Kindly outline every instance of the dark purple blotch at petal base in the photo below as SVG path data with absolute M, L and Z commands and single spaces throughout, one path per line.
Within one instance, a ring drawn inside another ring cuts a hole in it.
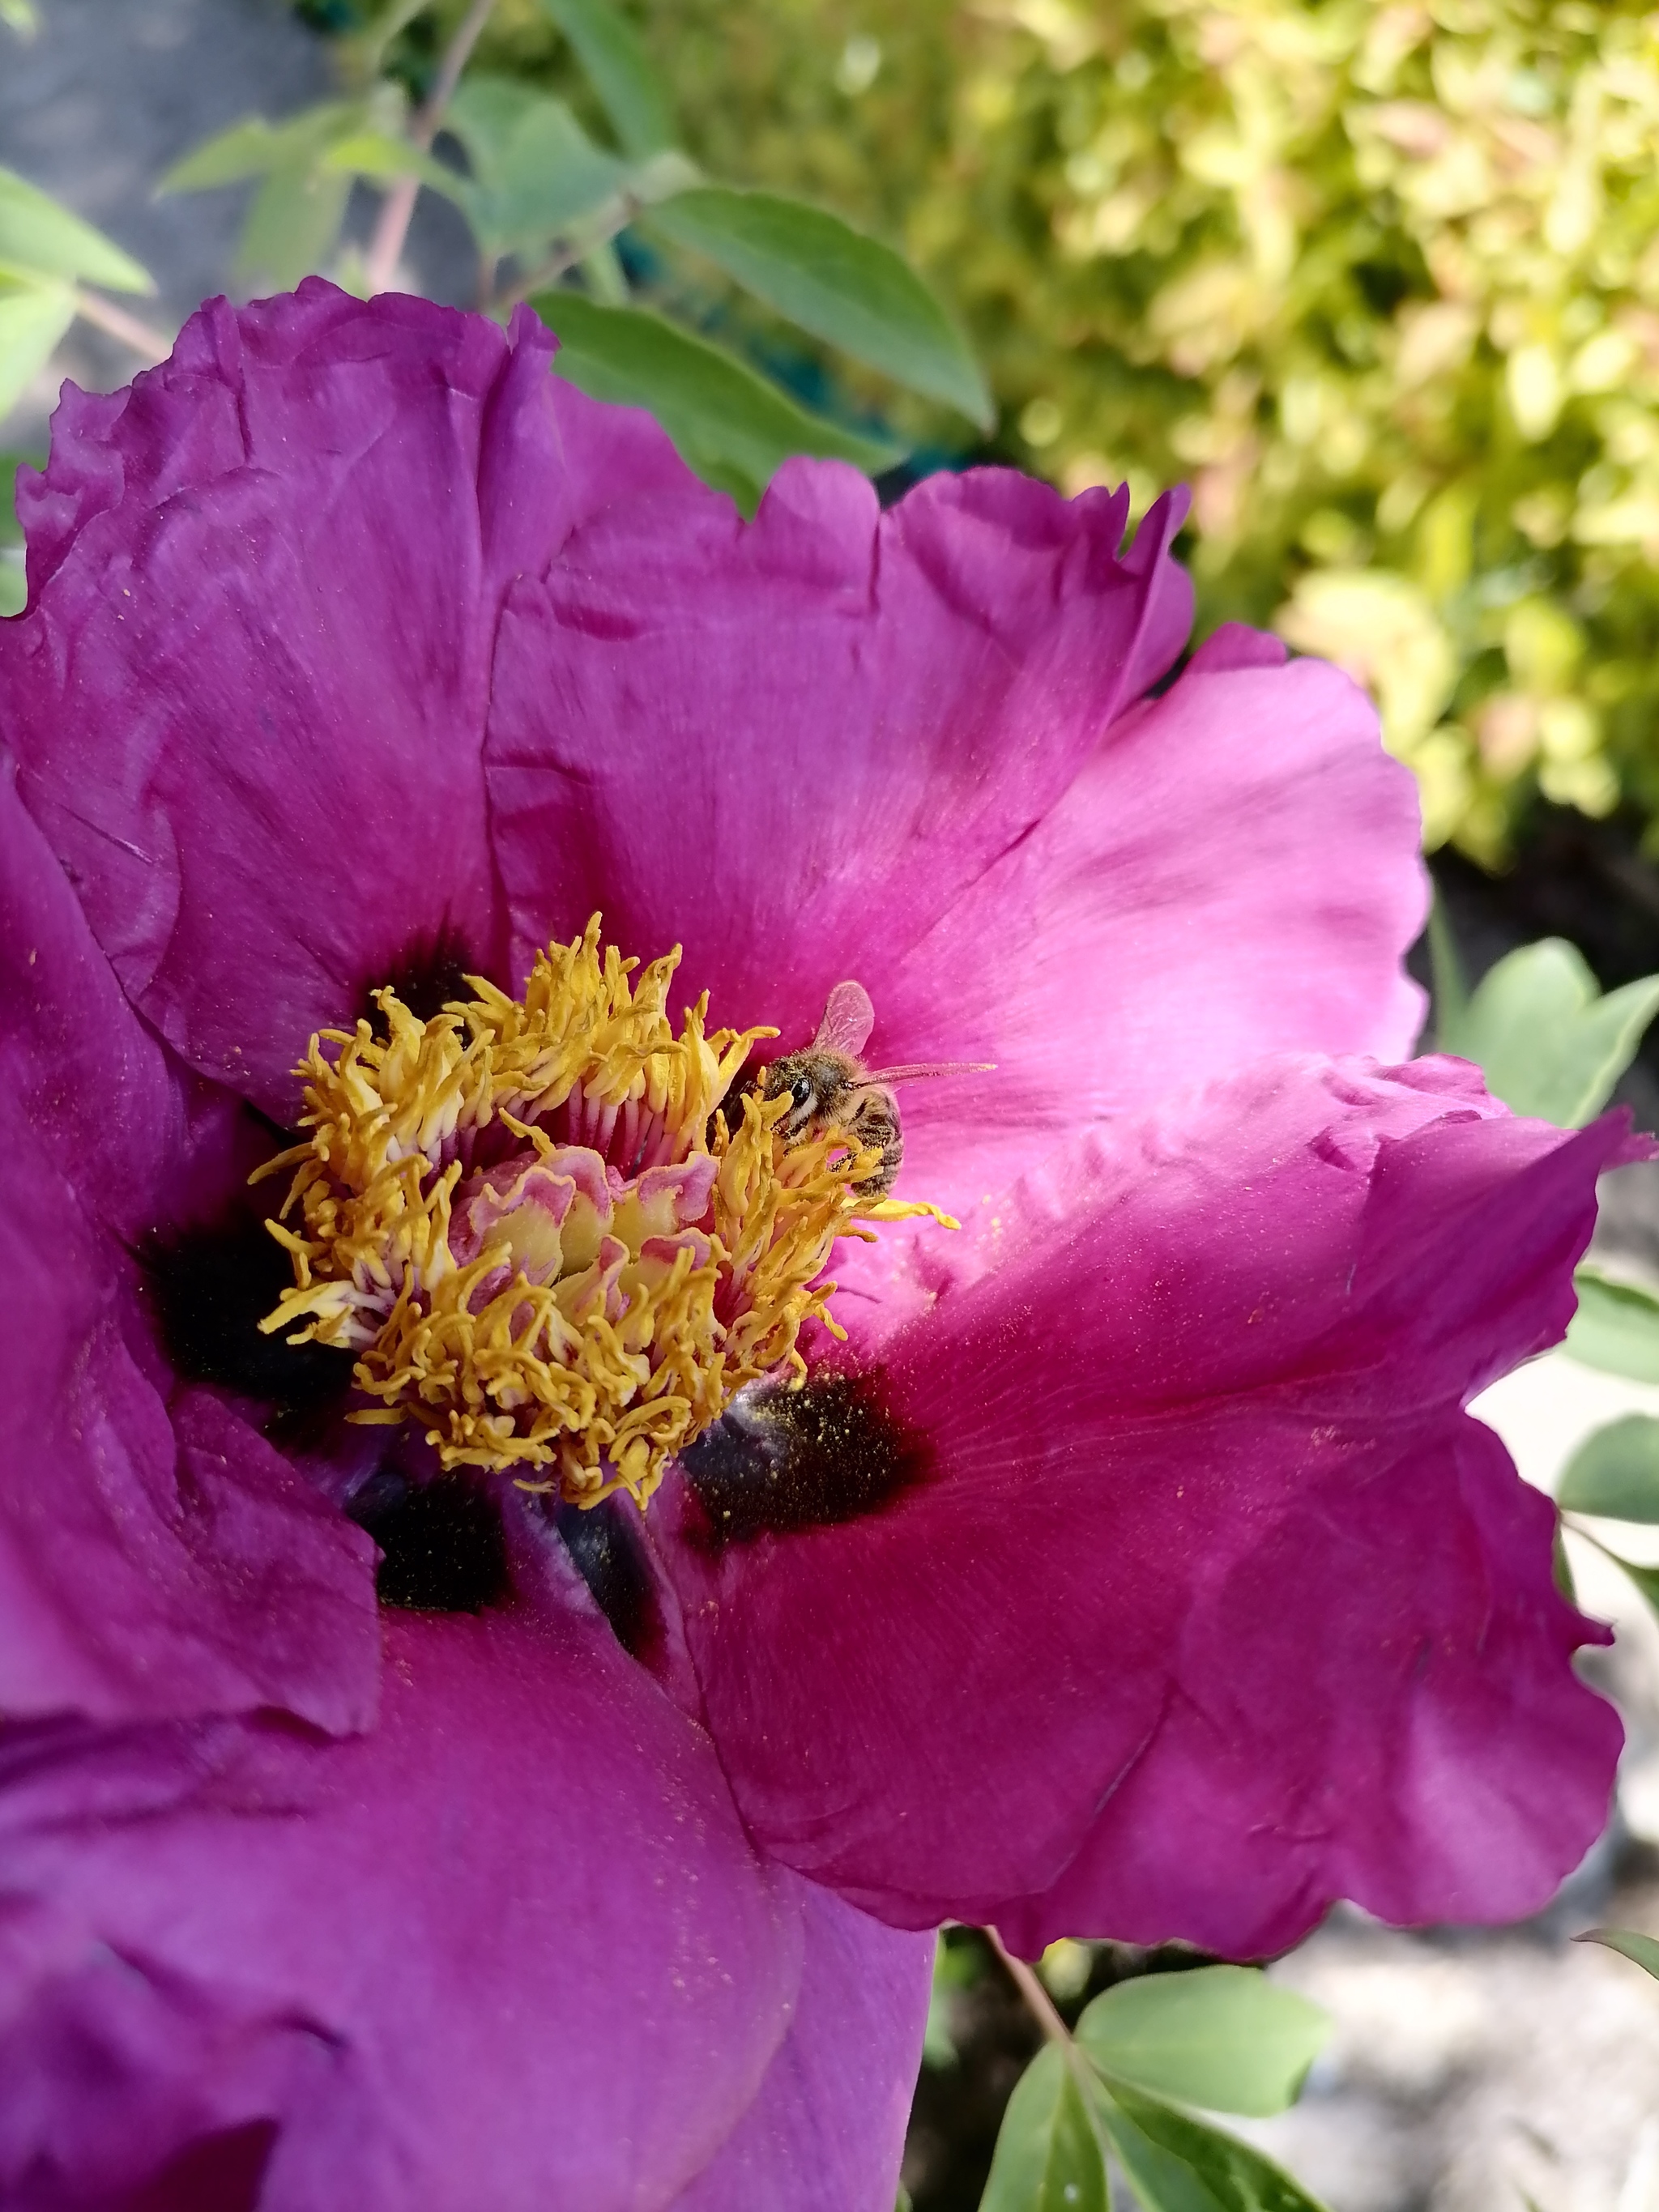
M 0 1330 L 0 1709 L 13 1719 L 74 1711 L 106 1722 L 282 1707 L 331 1732 L 364 1727 L 374 1718 L 380 1665 L 371 1547 L 231 1406 L 182 1383 L 163 1356 L 144 1252 L 152 1231 L 234 1176 L 234 1102 L 212 1094 L 150 1035 L 124 1000 L 60 871 L 0 771 L 0 1088 L 6 1118 L 7 1193 L 0 1214 L 0 1278 L 6 1285 L 5 1327 Z
M 658 1527 L 720 1753 L 751 1829 L 784 1860 L 900 1923 L 994 1920 L 1030 1947 L 1063 1933 L 1186 1939 L 1245 1957 L 1291 1943 L 1340 1894 L 1400 1920 L 1510 1918 L 1540 1904 L 1601 1826 L 1620 1733 L 1614 1715 L 1575 1678 L 1571 1652 L 1591 1634 L 1552 1583 L 1552 1513 L 1462 1406 L 1488 1379 L 1559 1336 L 1571 1311 L 1571 1267 L 1594 1221 L 1595 1172 L 1628 1150 L 1616 1119 L 1576 1136 L 1507 1116 L 1458 1064 L 1272 1063 L 1115 1126 L 985 1208 L 938 1265 L 918 1316 L 888 1341 L 875 1388 L 931 1471 L 865 1518 L 711 1547 L 694 1493 L 667 1500 Z

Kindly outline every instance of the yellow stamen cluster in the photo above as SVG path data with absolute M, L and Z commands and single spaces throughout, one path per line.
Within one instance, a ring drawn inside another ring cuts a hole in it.
M 797 1340 L 811 1316 L 835 1330 L 823 1273 L 835 1242 L 864 1220 L 934 1210 L 860 1200 L 855 1183 L 876 1162 L 835 1132 L 786 1148 L 778 1128 L 790 1102 L 744 1097 L 741 1112 L 714 1113 L 764 1029 L 706 1034 L 707 998 L 686 1012 L 677 1035 L 665 1010 L 678 951 L 642 969 L 600 945 L 597 916 L 582 937 L 538 958 L 520 1001 L 471 976 L 474 994 L 422 1024 L 388 988 L 375 994 L 381 1021 L 314 1037 L 304 1062 L 306 1139 L 259 1171 L 294 1170 L 281 1218 L 269 1225 L 292 1256 L 295 1279 L 263 1328 L 357 1352 L 356 1386 L 377 1404 L 351 1416 L 366 1422 L 420 1421 L 443 1464 L 514 1470 L 522 1482 L 589 1504 L 623 1487 L 642 1505 L 674 1457 L 752 1380 L 805 1374 Z

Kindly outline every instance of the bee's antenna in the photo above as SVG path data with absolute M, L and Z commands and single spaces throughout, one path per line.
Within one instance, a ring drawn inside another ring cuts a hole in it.
M 867 1072 L 863 1079 L 866 1082 L 886 1085 L 935 1078 L 995 1072 L 996 1063 L 974 1063 L 945 1062 L 905 1064 Z

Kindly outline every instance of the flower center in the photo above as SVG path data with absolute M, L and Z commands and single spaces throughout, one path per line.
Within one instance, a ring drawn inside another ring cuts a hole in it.
M 937 1208 L 869 1195 L 881 1159 L 842 1128 L 785 1135 L 792 1097 L 730 1088 L 768 1028 L 706 1032 L 707 995 L 685 1011 L 677 1035 L 665 1008 L 679 950 L 643 969 L 600 945 L 597 915 L 581 938 L 540 956 L 518 1001 L 472 975 L 473 993 L 422 1022 L 389 987 L 374 994 L 380 1020 L 313 1036 L 303 1062 L 306 1140 L 265 1164 L 256 1178 L 294 1170 L 280 1219 L 267 1224 L 290 1255 L 295 1279 L 261 1328 L 357 1352 L 355 1382 L 375 1403 L 349 1416 L 360 1423 L 420 1422 L 443 1465 L 517 1471 L 521 1484 L 591 1505 L 620 1487 L 643 1506 L 673 1457 L 710 1425 L 747 1383 L 804 1380 L 799 1332 L 814 1317 L 839 1337 L 824 1271 L 837 1237 L 872 1234 L 865 1224 L 926 1214 L 955 1227 Z

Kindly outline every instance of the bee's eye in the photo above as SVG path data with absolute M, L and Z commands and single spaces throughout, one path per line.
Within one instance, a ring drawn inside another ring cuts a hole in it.
M 811 1079 L 803 1074 L 796 1077 L 790 1086 L 792 1100 L 797 1108 L 805 1106 L 811 1100 L 813 1094 L 813 1088 Z

